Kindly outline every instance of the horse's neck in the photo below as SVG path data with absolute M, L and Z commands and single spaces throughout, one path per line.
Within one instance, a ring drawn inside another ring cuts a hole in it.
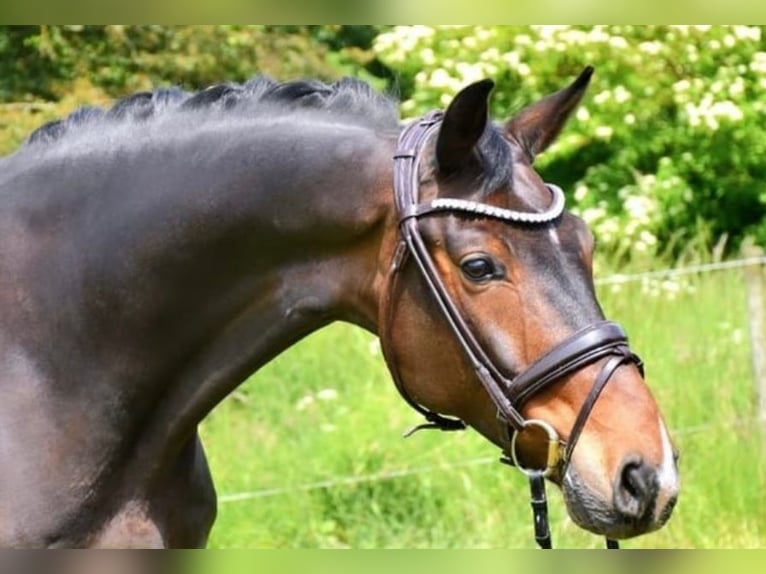
M 222 134 L 211 131 L 187 142 L 160 162 L 148 161 L 141 177 L 150 191 L 131 190 L 145 195 L 153 213 L 136 213 L 138 219 L 121 225 L 134 225 L 136 267 L 152 270 L 147 285 L 157 284 L 163 293 L 173 293 L 161 312 L 185 324 L 182 337 L 191 333 L 190 323 L 198 322 L 203 338 L 245 316 L 262 317 L 262 330 L 274 347 L 263 351 L 268 358 L 301 336 L 334 319 L 349 319 L 374 330 L 377 312 L 374 283 L 383 231 L 391 210 L 391 142 L 361 128 L 322 123 L 284 124 L 278 121 L 255 127 L 239 127 Z M 150 188 L 155 181 L 168 182 L 167 187 Z M 116 218 L 133 216 L 128 208 L 128 214 L 117 212 Z
M 51 320 L 49 332 L 57 344 L 43 338 L 29 354 L 41 354 L 41 362 L 55 367 L 49 374 L 56 384 L 77 386 L 85 376 L 94 396 L 118 396 L 128 421 L 104 420 L 105 427 L 133 427 L 139 419 L 148 462 L 185 439 L 209 410 L 257 368 L 307 334 L 336 319 L 351 320 L 372 330 L 376 329 L 378 261 L 384 231 L 391 216 L 391 154 L 394 142 L 362 129 L 328 125 L 293 126 L 289 131 L 276 123 L 253 132 L 244 126 L 225 135 L 212 130 L 165 147 L 161 137 L 140 148 L 132 145 L 126 154 L 86 154 L 81 164 L 68 158 L 57 172 L 53 161 L 46 166 L 53 178 L 38 174 L 28 187 L 57 182 L 50 222 L 71 218 L 69 228 L 45 252 L 46 260 L 35 265 L 36 321 Z M 76 336 L 62 336 L 61 325 L 69 325 Z M 62 299 L 67 301 L 67 320 L 60 319 Z
M 241 187 L 229 184 L 209 197 L 234 194 L 223 201 L 230 204 L 224 215 L 233 218 L 230 228 L 231 237 L 241 238 L 242 244 L 235 256 L 249 262 L 235 265 L 237 278 L 229 284 L 229 294 L 236 302 L 227 321 L 184 367 L 155 420 L 175 420 L 164 442 L 171 445 L 179 429 L 193 428 L 208 411 L 250 373 L 307 334 L 336 319 L 352 321 L 374 331 L 377 326 L 378 302 L 377 290 L 381 277 L 381 246 L 391 218 L 391 156 L 393 141 L 383 141 L 372 134 L 349 128 L 316 128 L 317 134 L 303 132 L 286 138 L 283 131 L 258 140 L 244 151 L 235 149 L 212 170 L 226 170 L 240 164 L 249 167 L 235 178 Z M 222 243 L 221 250 L 210 255 L 217 261 L 231 256 Z
M 52 467 L 69 489 L 62 504 L 87 498 L 98 502 L 115 488 L 140 501 L 169 471 L 205 415 L 248 375 L 297 340 L 334 319 L 348 319 L 375 330 L 381 244 L 391 218 L 391 158 L 394 142 L 361 130 L 334 126 L 266 127 L 246 138 L 244 126 L 227 136 L 212 131 L 165 145 L 162 137 L 118 150 L 108 146 L 78 152 L 76 144 L 35 158 L 31 149 L 14 157 L 14 178 L 0 178 L 3 204 L 0 251 L 0 386 L 9 391 L 0 407 L 0 419 L 18 421 L 2 436 L 12 458 L 29 447 L 27 437 L 46 436 L 47 446 L 23 468 L 24 476 L 46 477 Z M 67 467 L 56 466 L 62 458 L 72 462 Z M 23 490 L 23 483 L 9 483 Z
M 363 283 L 377 267 L 377 251 L 383 238 L 384 224 L 392 217 L 391 160 L 394 142 L 380 137 L 368 129 L 322 122 L 288 127 L 276 123 L 259 128 L 259 135 L 249 143 L 221 152 L 206 169 L 216 175 L 231 174 L 211 189 L 198 188 L 202 201 L 219 202 L 220 212 L 210 214 L 214 225 L 222 224 L 221 234 L 216 238 L 228 245 L 239 243 L 251 256 L 246 275 L 278 275 L 281 283 L 280 298 L 303 297 L 295 292 L 302 281 L 314 300 L 325 298 L 329 306 L 324 310 L 334 318 L 340 318 L 353 307 Z M 369 310 L 359 309 L 351 313 L 369 315 Z M 345 288 L 350 282 L 356 289 Z M 237 173 L 238 166 L 245 166 Z
M 287 124 L 287 120 L 260 125 L 231 127 L 190 136 L 173 147 L 165 148 L 162 139 L 139 152 L 123 169 L 124 188 L 98 191 L 112 194 L 112 222 L 103 217 L 103 237 L 114 239 L 124 264 L 116 267 L 108 257 L 102 270 L 105 274 L 152 270 L 163 288 L 177 277 L 188 291 L 189 275 L 212 275 L 210 288 L 248 290 L 241 282 L 249 283 L 261 295 L 266 281 L 283 283 L 278 295 L 285 302 L 296 291 L 288 285 L 300 281 L 313 285 L 316 296 L 321 297 L 321 282 L 333 290 L 341 279 L 360 280 L 356 260 L 374 263 L 374 258 L 357 256 L 362 247 L 380 241 L 381 225 L 391 210 L 391 143 L 362 128 L 330 124 Z M 343 259 L 334 271 L 334 281 L 321 269 Z M 226 294 L 218 290 L 210 303 Z M 104 210 L 97 200 L 95 209 Z

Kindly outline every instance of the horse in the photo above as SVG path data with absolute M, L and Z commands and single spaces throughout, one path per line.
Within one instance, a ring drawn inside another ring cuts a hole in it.
M 197 428 L 206 415 L 253 372 L 307 335 L 336 320 L 352 323 L 377 335 L 397 390 L 427 421 L 422 427 L 474 429 L 525 472 L 560 488 L 572 521 L 594 533 L 621 540 L 656 530 L 668 521 L 679 492 L 677 454 L 658 406 L 620 326 L 606 320 L 595 295 L 592 267 L 594 239 L 583 221 L 565 209 L 562 189 L 544 182 L 533 167 L 534 159 L 554 141 L 585 92 L 593 70 L 589 66 L 571 84 L 521 109 L 508 121 L 494 122 L 488 113 L 493 81 L 484 80 L 465 86 L 445 109 L 408 123 L 399 118 L 397 100 L 356 79 L 275 81 L 262 75 L 244 83 L 223 83 L 194 93 L 169 87 L 127 96 L 107 109 L 86 107 L 37 129 L 0 164 L 0 547 L 204 547 L 216 516 L 216 493 Z

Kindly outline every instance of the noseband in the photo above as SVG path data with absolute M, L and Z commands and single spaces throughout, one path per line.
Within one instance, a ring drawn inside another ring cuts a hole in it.
M 513 378 L 506 377 L 486 353 L 450 296 L 420 233 L 418 223 L 419 218 L 443 213 L 496 219 L 510 223 L 534 226 L 548 224 L 560 218 L 564 208 L 564 193 L 556 186 L 548 185 L 552 198 L 550 207 L 542 213 L 522 212 L 459 199 L 435 199 L 424 203 L 419 200 L 419 163 L 424 145 L 438 129 L 443 115 L 442 111 L 434 111 L 407 126 L 401 134 L 394 160 L 394 188 L 401 238 L 394 257 L 391 282 L 395 279 L 408 256 L 412 258 L 477 377 L 495 405 L 505 440 L 503 462 L 516 466 L 530 479 L 537 543 L 544 548 L 551 548 L 551 542 L 547 519 L 544 479 L 558 470 L 564 475 L 580 435 L 597 400 L 608 381 L 621 365 L 634 362 L 643 376 L 642 361 L 629 349 L 627 337 L 619 325 L 608 321 L 599 321 L 580 330 L 550 350 Z M 522 407 L 532 396 L 565 377 L 601 359 L 607 359 L 597 377 L 578 414 L 565 445 L 555 429 L 545 421 L 525 418 L 521 413 Z M 543 430 L 549 439 L 545 468 L 527 468 L 520 464 L 515 441 L 523 431 L 532 427 Z M 421 429 L 461 430 L 467 427 L 462 420 L 444 416 L 421 405 L 409 395 L 395 367 L 392 371 L 397 389 L 408 404 L 425 417 L 428 422 L 414 428 L 408 434 Z M 393 316 L 394 300 L 389 294 L 389 317 Z M 617 548 L 617 541 L 607 539 L 607 548 Z

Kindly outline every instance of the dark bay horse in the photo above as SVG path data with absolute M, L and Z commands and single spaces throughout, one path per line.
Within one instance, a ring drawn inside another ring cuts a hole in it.
M 196 427 L 207 413 L 251 373 L 308 334 L 336 320 L 351 322 L 380 336 L 389 368 L 403 396 L 437 427 L 459 427 L 465 422 L 529 469 L 543 459 L 548 479 L 561 487 L 572 519 L 590 531 L 622 539 L 657 529 L 668 519 L 678 493 L 677 459 L 661 415 L 619 327 L 605 321 L 592 285 L 592 237 L 583 222 L 564 210 L 561 190 L 544 184 L 532 167 L 533 159 L 554 140 L 585 91 L 592 71 L 588 68 L 574 83 L 497 124 L 488 119 L 489 80 L 467 86 L 445 111 L 403 129 L 393 102 L 358 81 L 276 83 L 262 77 L 242 85 L 219 85 L 194 94 L 172 89 L 136 94 L 103 111 L 89 107 L 38 129 L 18 151 L 0 161 L 0 547 L 203 547 L 216 514 L 216 496 Z M 551 459 L 552 443 L 565 443 L 566 455 Z

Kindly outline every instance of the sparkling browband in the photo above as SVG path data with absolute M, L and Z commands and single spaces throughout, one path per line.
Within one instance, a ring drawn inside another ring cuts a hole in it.
M 513 222 L 532 224 L 544 224 L 555 220 L 562 214 L 565 204 L 565 197 L 561 188 L 553 184 L 546 184 L 553 197 L 550 207 L 542 213 L 524 212 L 502 208 L 478 202 L 459 199 L 446 198 L 436 199 L 422 203 L 405 210 L 402 219 L 421 216 L 430 213 L 442 211 L 458 211 Z

